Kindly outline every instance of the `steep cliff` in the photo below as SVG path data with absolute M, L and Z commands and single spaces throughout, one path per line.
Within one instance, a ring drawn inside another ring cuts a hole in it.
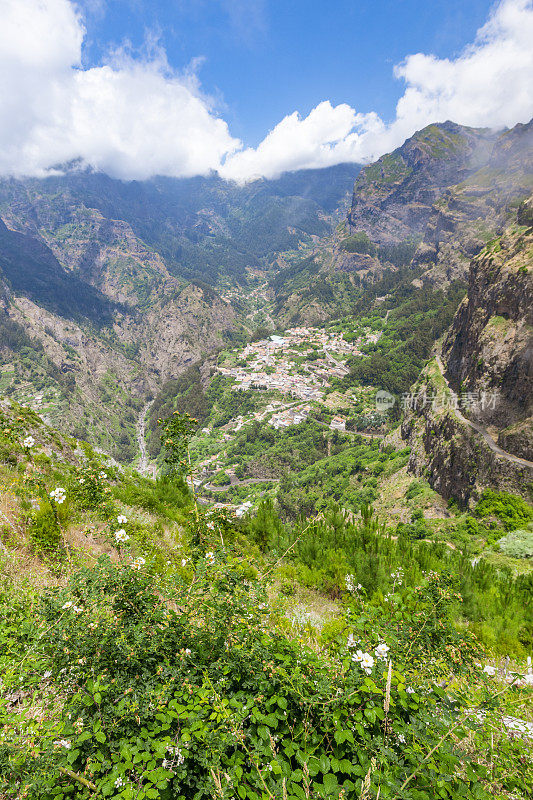
M 503 235 L 487 246 L 471 263 L 468 293 L 461 305 L 443 344 L 442 357 L 448 379 L 455 390 L 496 396 L 494 402 L 472 405 L 472 419 L 497 430 L 499 444 L 514 454 L 533 461 L 533 282 L 533 197 L 519 209 L 517 224 L 507 228 Z
M 469 128 L 450 122 L 430 125 L 412 136 L 399 148 L 384 156 L 362 170 L 355 183 L 351 208 L 348 216 L 349 224 L 353 229 L 365 231 L 375 243 L 387 243 L 422 237 L 432 212 L 433 205 L 447 188 L 465 179 L 487 161 L 496 136 L 490 130 Z
M 416 474 L 426 474 L 433 487 L 446 497 L 455 497 L 464 502 L 476 497 L 484 487 L 506 489 L 528 496 L 533 480 L 533 203 L 531 199 L 520 207 L 516 222 L 507 227 L 501 237 L 490 243 L 471 262 L 468 291 L 444 339 L 442 350 L 423 372 L 407 405 L 401 433 L 413 448 L 409 467 Z

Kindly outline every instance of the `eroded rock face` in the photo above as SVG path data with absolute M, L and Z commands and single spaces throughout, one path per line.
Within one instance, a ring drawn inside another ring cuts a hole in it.
M 530 192 L 533 173 L 533 120 L 527 124 L 519 124 L 504 133 L 463 127 L 450 122 L 429 126 L 408 139 L 401 147 L 362 170 L 355 184 L 348 220 L 352 230 L 364 231 L 379 245 L 415 240 L 419 242 L 412 265 L 423 269 L 422 282 L 441 286 L 453 280 L 467 280 L 470 261 L 491 239 L 500 234 L 508 219 L 511 209 Z
M 366 231 L 373 241 L 379 244 L 398 242 L 415 237 L 423 237 L 435 203 L 447 188 L 464 180 L 481 166 L 487 160 L 497 135 L 485 129 L 468 128 L 451 122 L 435 125 L 431 125 L 416 133 L 400 147 L 362 170 L 355 183 L 351 209 L 347 218 L 353 229 Z
M 514 454 L 531 460 L 533 451 L 533 434 L 531 420 L 533 409 L 533 228 L 517 224 L 508 227 L 500 238 L 485 248 L 471 263 L 467 295 L 461 304 L 443 344 L 442 356 L 448 378 L 454 389 L 477 393 L 498 394 L 497 400 L 482 407 L 472 406 L 471 418 L 497 430 L 500 445 Z M 522 207 L 518 218 L 527 222 L 533 204 L 532 199 Z
M 401 430 L 403 439 L 407 441 L 412 450 L 408 466 L 409 471 L 419 477 L 424 476 L 434 489 L 446 499 L 454 499 L 464 506 L 476 502 L 485 488 L 493 488 L 529 497 L 528 487 L 533 479 L 533 469 L 496 455 L 481 436 L 466 425 L 451 411 L 440 411 L 427 407 L 419 412 L 409 412 L 404 419 Z M 435 385 L 427 374 L 422 377 L 422 385 L 431 391 Z
M 533 462 L 533 224 L 533 198 L 519 207 L 517 222 L 507 227 L 503 235 L 489 245 L 471 261 L 468 291 L 445 337 L 442 349 L 442 373 L 437 358 L 426 367 L 416 387 L 419 396 L 438 396 L 450 389 L 471 400 L 463 414 L 437 404 L 420 403 L 407 412 L 402 427 L 402 435 L 412 448 L 409 469 L 417 475 L 426 475 L 432 486 L 446 498 L 454 497 L 464 504 L 476 499 L 484 488 L 495 488 L 528 496 L 528 488 L 533 480 L 533 467 L 524 462 Z

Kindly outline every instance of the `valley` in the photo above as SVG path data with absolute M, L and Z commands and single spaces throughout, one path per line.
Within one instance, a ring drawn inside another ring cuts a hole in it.
M 533 511 L 531 334 L 533 330 L 533 124 L 498 132 L 444 123 L 429 126 L 374 163 L 308 170 L 238 186 L 216 177 L 125 182 L 83 170 L 43 179 L 0 180 L 0 561 L 0 665 L 4 673 L 0 703 L 0 795 L 11 800 L 83 800 L 100 794 L 121 800 L 191 798 L 346 798 L 526 800 L 533 776 L 527 760 L 531 742 Z

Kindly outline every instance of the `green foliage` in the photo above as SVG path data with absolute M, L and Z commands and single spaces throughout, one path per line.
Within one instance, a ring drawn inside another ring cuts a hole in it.
M 463 285 L 453 284 L 447 293 L 426 288 L 419 290 L 406 283 L 399 286 L 395 292 L 395 306 L 391 311 L 384 329 L 384 334 L 376 345 L 367 349 L 369 357 L 353 359 L 350 374 L 343 382 L 344 386 L 363 384 L 385 389 L 394 394 L 406 392 L 417 379 L 424 362 L 429 356 L 435 339 L 439 337 L 449 325 L 464 293 Z
M 517 558 L 533 558 L 533 527 L 530 523 L 529 529 L 525 530 L 515 530 L 509 533 L 498 542 L 500 550 L 510 557 Z
M 343 239 L 340 244 L 341 248 L 347 252 L 352 253 L 368 254 L 374 256 L 377 252 L 377 247 L 363 230 Z
M 172 415 L 165 420 L 159 418 L 158 423 L 162 429 L 162 440 L 164 451 L 164 462 L 166 466 L 167 474 L 181 476 L 190 470 L 190 461 L 188 448 L 189 438 L 196 428 L 197 420 L 192 418 L 188 413 L 182 414 L 176 410 Z
M 486 490 L 477 504 L 474 509 L 477 516 L 484 518 L 495 518 L 499 520 L 507 531 L 511 531 L 515 529 L 526 525 L 533 520 L 533 508 L 521 497 L 504 492 L 497 492 L 490 490 Z
M 111 491 L 108 485 L 109 476 L 107 471 L 103 469 L 97 461 L 90 459 L 79 468 L 76 471 L 71 493 L 79 509 L 99 511 L 102 513 L 109 513 L 108 505 L 109 505 Z
M 134 474 L 127 479 L 121 482 L 113 489 L 114 497 L 126 505 L 133 506 L 175 521 L 182 521 L 184 512 L 190 501 L 189 494 L 185 482 L 173 476 L 163 476 L 154 481 Z
M 37 553 L 49 557 L 58 554 L 62 541 L 57 512 L 48 501 L 42 501 L 39 510 L 34 512 L 30 519 L 28 529 L 29 534 L 33 547 Z
M 44 800 L 88 797 L 88 792 L 128 800 L 176 800 L 209 797 L 254 799 L 263 797 L 322 798 L 360 797 L 365 784 L 385 798 L 396 798 L 407 784 L 415 785 L 417 800 L 433 800 L 437 781 L 446 787 L 446 797 L 490 797 L 484 786 L 492 775 L 453 744 L 450 728 L 459 739 L 473 735 L 481 745 L 484 736 L 468 723 L 466 710 L 472 703 L 471 695 L 442 689 L 410 671 L 429 660 L 442 668 L 467 668 L 475 653 L 468 635 L 461 636 L 450 627 L 445 609 L 451 592 L 435 577 L 412 589 L 413 601 L 394 598 L 380 620 L 369 606 L 354 599 L 346 616 L 346 635 L 327 642 L 328 653 L 316 652 L 267 622 L 266 587 L 240 558 L 223 551 L 195 560 L 193 582 L 174 576 L 166 579 L 101 558 L 95 567 L 74 573 L 67 589 L 49 591 L 43 598 L 36 624 L 25 620 L 25 608 L 13 608 L 4 593 L 0 609 L 9 629 L 17 632 L 3 660 L 7 685 L 32 691 L 36 700 L 46 695 L 50 714 L 37 720 L 25 704 L 17 710 L 16 725 L 8 725 L 0 750 L 0 787 L 14 798 L 24 784 L 27 800 Z M 357 639 L 375 655 L 373 665 L 366 671 L 354 657 Z M 376 647 L 386 643 L 394 660 L 387 690 L 387 664 L 378 659 Z M 22 643 L 31 647 L 27 672 L 20 674 Z M 506 788 L 520 788 L 522 782 L 508 768 Z M 5 722 L 15 717 L 3 700 L 0 711 Z M 377 623 L 370 632 L 368 615 Z M 488 685 L 486 699 L 494 705 Z M 29 736 L 33 747 L 23 746 Z

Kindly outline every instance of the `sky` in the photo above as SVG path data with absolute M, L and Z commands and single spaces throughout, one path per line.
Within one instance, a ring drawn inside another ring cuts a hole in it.
M 424 0 L 171 0 L 0 0 L 0 175 L 46 175 L 73 161 L 125 180 L 149 178 L 154 175 L 189 176 L 217 171 L 225 178 L 242 182 L 260 177 L 275 177 L 287 170 L 322 167 L 347 161 L 367 162 L 391 150 L 424 125 L 449 119 L 467 125 L 500 128 L 529 120 L 533 115 L 533 0 Z

